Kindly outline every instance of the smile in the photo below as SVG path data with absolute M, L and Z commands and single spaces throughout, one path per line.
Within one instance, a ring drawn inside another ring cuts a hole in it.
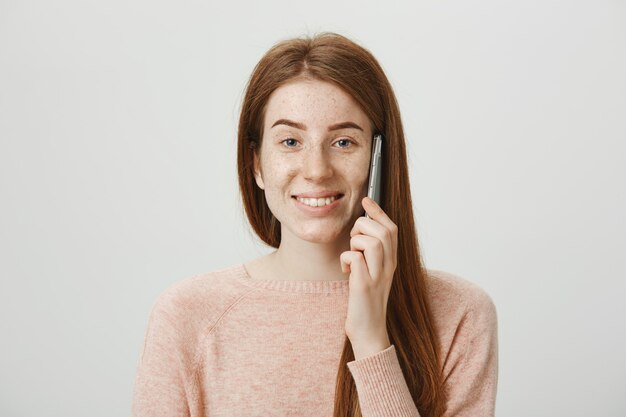
M 333 197 L 325 198 L 306 198 L 296 197 L 298 201 L 308 206 L 315 207 L 320 207 L 331 204 L 333 202 L 337 199 L 337 196 L 331 196 Z
M 300 210 L 307 214 L 315 216 L 322 216 L 331 212 L 341 203 L 343 195 L 341 195 L 324 198 L 308 198 L 292 197 L 292 199 Z

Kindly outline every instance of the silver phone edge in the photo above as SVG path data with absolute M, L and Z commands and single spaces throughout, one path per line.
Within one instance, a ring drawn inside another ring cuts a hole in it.
M 382 141 L 382 134 L 378 134 L 373 137 L 374 142 L 372 148 L 369 179 L 368 190 L 368 197 L 374 200 L 378 204 L 380 204 L 380 168 Z M 366 217 L 369 217 L 366 212 Z

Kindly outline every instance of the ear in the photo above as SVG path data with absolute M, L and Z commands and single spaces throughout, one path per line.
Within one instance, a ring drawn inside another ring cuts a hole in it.
M 257 184 L 260 188 L 264 190 L 264 184 L 260 167 L 260 159 L 258 154 L 256 150 L 253 150 L 253 156 L 254 160 L 253 162 L 254 168 L 254 172 L 255 180 Z

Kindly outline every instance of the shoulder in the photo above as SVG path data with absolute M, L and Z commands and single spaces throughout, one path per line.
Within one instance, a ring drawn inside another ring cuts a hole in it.
M 426 283 L 431 312 L 439 334 L 444 346 L 450 344 L 461 326 L 464 334 L 488 332 L 493 333 L 497 330 L 497 315 L 495 303 L 490 295 L 478 285 L 456 274 L 434 269 L 427 269 Z
M 153 304 L 151 316 L 158 318 L 164 318 L 176 323 L 176 327 L 185 333 L 202 331 L 218 320 L 232 305 L 236 303 L 249 292 L 248 288 L 241 284 L 237 278 L 235 266 L 229 266 L 218 270 L 202 273 L 181 279 L 171 284 L 160 293 Z
M 455 274 L 449 272 L 433 269 L 427 269 L 426 284 L 432 309 L 439 314 L 443 314 L 456 311 L 466 313 L 471 311 L 478 312 L 495 313 L 495 304 L 492 298 L 483 288 L 467 279 Z
M 165 374 L 171 370 L 164 364 L 174 362 L 185 368 L 185 372 L 192 372 L 196 365 L 196 361 L 204 339 L 215 329 L 221 318 L 225 316 L 233 305 L 244 298 L 248 291 L 236 278 L 236 268 L 228 267 L 217 271 L 199 274 L 176 281 L 160 293 L 153 304 L 149 317 L 142 352 L 140 356 L 141 370 L 159 370 Z

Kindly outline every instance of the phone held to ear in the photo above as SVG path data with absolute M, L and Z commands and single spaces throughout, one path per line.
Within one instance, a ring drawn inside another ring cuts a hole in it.
M 381 134 L 377 134 L 373 137 L 372 144 L 372 148 L 368 186 L 368 197 L 374 200 L 378 204 L 380 205 L 381 185 L 381 160 L 383 136 Z M 369 218 L 366 212 L 366 217 Z

